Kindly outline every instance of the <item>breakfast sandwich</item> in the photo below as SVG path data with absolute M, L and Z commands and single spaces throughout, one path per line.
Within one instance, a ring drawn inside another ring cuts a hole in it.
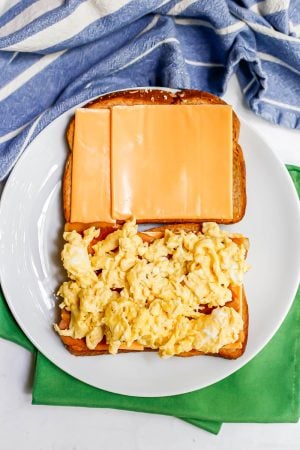
M 213 95 L 197 91 L 179 91 L 175 93 L 151 89 L 119 92 L 105 96 L 77 110 L 67 129 L 67 136 L 70 152 L 66 165 L 63 183 L 63 199 L 65 219 L 64 244 L 61 260 L 69 278 L 59 288 L 61 318 L 54 327 L 68 350 L 76 356 L 137 351 L 156 351 L 163 357 L 208 354 L 233 359 L 241 356 L 245 349 L 248 332 L 248 309 L 243 284 L 243 277 L 248 268 L 246 261 L 249 244 L 248 239 L 240 234 L 232 234 L 221 229 L 219 224 L 234 223 L 242 219 L 246 205 L 245 166 L 242 151 L 238 143 L 239 121 L 231 107 Z M 143 224 L 143 230 L 136 224 Z

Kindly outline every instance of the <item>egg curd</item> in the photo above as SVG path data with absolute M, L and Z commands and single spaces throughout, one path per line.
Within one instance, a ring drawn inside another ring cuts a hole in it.
M 105 338 L 110 353 L 116 354 L 121 344 L 128 346 L 135 342 L 152 349 L 158 349 L 160 356 L 167 357 L 195 349 L 207 353 L 216 353 L 225 345 L 236 342 L 243 327 L 242 316 L 233 308 L 224 305 L 233 299 L 230 285 L 241 285 L 243 281 L 243 274 L 249 268 L 245 262 L 247 250 L 247 240 L 242 236 L 234 241 L 231 235 L 221 230 L 216 223 L 204 223 L 202 233 L 165 231 L 163 237 L 150 242 L 144 242 L 137 230 L 137 226 L 134 219 L 126 222 L 122 228 L 110 234 L 103 240 L 91 245 L 92 241 L 99 236 L 100 229 L 90 228 L 81 235 L 75 231 L 64 233 L 65 244 L 62 253 L 62 261 L 70 279 L 62 284 L 57 293 L 64 299 L 59 307 L 71 312 L 69 328 L 62 331 L 56 324 L 55 329 L 61 335 L 77 338 L 85 338 L 87 347 L 92 350 Z M 202 312 L 206 307 L 213 308 L 209 315 Z

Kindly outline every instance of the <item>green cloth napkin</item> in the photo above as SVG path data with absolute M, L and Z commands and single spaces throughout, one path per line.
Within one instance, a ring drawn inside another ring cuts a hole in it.
M 10 340 L 36 353 L 36 361 L 32 400 L 33 404 L 80 406 L 111 408 L 169 415 L 174 416 L 214 433 L 218 433 L 223 422 L 297 422 L 300 415 L 300 343 L 299 339 L 300 307 L 300 291 L 299 289 L 291 309 L 277 333 L 263 350 L 243 368 L 220 382 L 206 388 L 186 394 L 156 398 L 146 398 L 118 395 L 92 387 L 75 379 L 58 368 L 37 351 L 20 329 L 11 314 L 0 291 L 0 337 Z M 300 193 L 300 168 L 293 166 L 287 166 L 296 187 Z

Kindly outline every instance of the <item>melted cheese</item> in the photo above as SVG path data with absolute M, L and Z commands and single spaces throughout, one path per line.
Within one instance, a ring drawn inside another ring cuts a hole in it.
M 136 216 L 138 220 L 205 219 L 229 219 L 233 218 L 232 193 L 232 108 L 226 105 L 163 105 L 141 105 L 137 106 L 120 106 L 112 108 L 111 157 L 112 179 L 112 217 L 121 221 L 132 216 Z
M 76 222 L 89 223 L 98 221 L 109 222 L 113 222 L 111 215 L 110 172 L 110 111 L 107 109 L 77 109 L 75 115 L 75 129 L 73 150 L 72 171 L 71 221 Z
M 110 234 L 104 239 L 93 245 L 93 253 L 88 252 L 93 238 L 99 236 L 99 230 L 92 228 L 84 232 L 83 237 L 75 231 L 64 233 L 65 244 L 62 254 L 63 264 L 68 273 L 69 280 L 63 283 L 59 290 L 59 295 L 64 299 L 60 306 L 71 313 L 69 328 L 63 330 L 55 326 L 59 334 L 77 339 L 85 338 L 87 347 L 94 350 L 104 336 L 109 348 L 109 352 L 115 354 L 121 346 L 131 347 L 132 343 L 158 350 L 161 356 L 166 357 L 195 349 L 207 353 L 217 353 L 221 347 L 236 342 L 243 327 L 242 316 L 229 303 L 232 299 L 232 292 L 242 285 L 244 272 L 248 269 L 245 259 L 248 247 L 246 239 L 240 234 L 236 240 L 214 223 L 204 223 L 202 233 L 185 232 L 175 233 L 167 229 L 163 237 L 152 242 L 144 242 L 138 233 L 136 223 L 131 219 L 120 229 Z M 203 314 L 203 308 L 214 307 L 210 314 Z

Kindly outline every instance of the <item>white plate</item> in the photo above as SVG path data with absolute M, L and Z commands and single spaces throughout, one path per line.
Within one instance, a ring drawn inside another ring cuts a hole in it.
M 250 328 L 246 353 L 236 361 L 210 357 L 176 358 L 161 360 L 156 353 L 125 354 L 78 358 L 69 354 L 53 330 L 52 325 L 57 316 L 55 291 L 65 276 L 59 257 L 62 246 L 63 219 L 61 201 L 61 181 L 67 150 L 64 134 L 69 119 L 74 112 L 74 108 L 58 118 L 37 136 L 17 163 L 6 185 L 2 198 L 0 212 L 0 274 L 2 287 L 11 311 L 24 332 L 37 348 L 54 363 L 69 374 L 93 386 L 117 393 L 138 396 L 162 396 L 184 393 L 210 385 L 233 373 L 257 354 L 274 334 L 286 315 L 294 297 L 299 279 L 300 257 L 300 216 L 297 196 L 286 169 L 263 140 L 246 123 L 242 122 L 240 141 L 246 158 L 248 203 L 246 215 L 242 222 L 225 228 L 243 233 L 250 238 L 251 245 L 248 260 L 253 269 L 246 275 L 246 290 L 250 311 Z

